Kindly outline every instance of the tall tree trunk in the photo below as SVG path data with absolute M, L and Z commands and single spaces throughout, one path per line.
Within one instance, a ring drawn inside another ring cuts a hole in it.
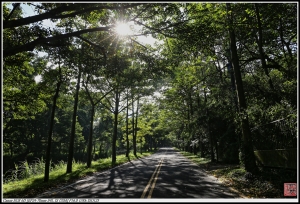
M 91 166 L 92 158 L 92 150 L 93 132 L 93 126 L 95 110 L 95 106 L 109 93 L 110 93 L 110 91 L 108 92 L 104 95 L 96 102 L 93 102 L 93 99 L 86 84 L 83 83 L 83 85 L 85 89 L 89 99 L 92 107 L 91 110 L 90 127 L 89 137 L 88 141 L 87 162 L 87 167 L 89 168 Z
M 153 141 L 151 134 L 150 136 L 150 151 L 152 151 L 152 139 Z
M 202 126 L 201 125 L 200 114 L 201 107 L 200 106 L 200 97 L 199 86 L 197 86 L 197 93 L 198 91 L 197 98 L 197 104 L 198 114 L 197 118 L 198 117 L 197 121 L 198 123 L 198 127 Z M 201 132 L 197 133 L 199 134 L 199 145 L 200 157 L 203 158 L 204 156 L 204 145 L 202 139 L 203 136 L 202 136 Z
M 60 140 L 59 143 L 58 154 L 61 155 L 62 144 Z
M 258 33 L 259 37 L 258 42 L 259 50 L 262 66 L 266 75 L 268 78 L 268 82 L 270 87 L 272 91 L 275 91 L 272 81 L 270 77 L 266 62 L 264 49 L 263 48 L 263 42 L 262 27 L 260 18 L 259 7 L 258 3 L 254 3 L 256 15 L 258 26 Z M 274 98 L 274 100 L 276 99 L 278 98 Z M 273 95 L 274 97 L 274 92 Z
M 215 144 L 216 156 L 216 160 L 218 163 L 219 159 L 219 146 L 217 141 L 215 139 L 214 146 Z
M 249 125 L 248 116 L 246 110 L 247 109 L 246 102 L 244 94 L 243 85 L 240 69 L 239 64 L 239 60 L 237 52 L 236 43 L 236 39 L 234 30 L 232 24 L 233 26 L 232 12 L 230 3 L 227 3 L 227 8 L 231 13 L 230 15 L 229 13 L 229 31 L 230 39 L 231 59 L 234 70 L 235 79 L 239 109 L 239 115 L 242 125 L 242 159 L 245 166 L 246 171 L 253 173 L 256 173 L 258 169 L 257 168 L 254 155 L 252 142 L 251 133 Z
M 187 106 L 187 129 L 188 133 L 187 144 L 187 151 L 192 152 L 192 146 L 190 145 L 191 143 L 192 138 L 191 138 L 190 123 L 190 106 L 189 99 L 186 100 Z
M 206 110 L 207 127 L 207 131 L 209 139 L 210 145 L 211 163 L 212 162 L 216 161 L 215 160 L 214 152 L 213 147 L 214 146 L 213 141 L 213 136 L 210 132 L 210 121 L 209 116 L 210 118 L 209 111 L 209 110 L 207 106 L 207 101 L 206 88 L 204 88 L 204 99 Z
M 101 141 L 100 143 L 99 152 L 99 158 L 101 158 L 102 145 Z
M 134 132 L 135 130 L 134 136 L 135 134 L 135 141 L 137 137 L 138 123 L 138 119 L 139 105 L 139 96 L 138 94 L 137 103 L 136 112 L 135 121 L 135 125 Z M 136 157 L 136 150 L 134 154 Z
M 93 155 L 95 155 L 96 147 L 96 141 L 94 141 L 93 146 Z M 96 158 L 96 156 L 93 157 Z
M 61 71 L 60 62 L 59 64 L 59 76 L 60 78 L 58 82 L 57 83 L 55 94 L 53 98 L 53 101 L 51 113 L 49 130 L 48 137 L 48 144 L 46 152 L 46 158 L 45 169 L 44 182 L 48 182 L 49 178 L 50 166 L 50 162 L 51 158 L 50 157 L 51 151 L 52 135 L 54 123 L 55 112 L 57 100 L 59 96 L 59 92 L 61 84 Z
M 115 94 L 115 100 L 116 100 L 115 104 L 114 117 L 114 127 L 112 141 L 112 166 L 114 166 L 116 162 L 116 139 L 117 141 L 118 121 L 119 105 L 119 92 L 117 88 Z
M 134 124 L 135 123 L 134 120 L 134 99 L 132 94 L 132 128 L 133 142 L 133 152 L 136 157 L 136 138 Z
M 126 111 L 126 157 L 129 157 L 129 137 L 128 139 L 129 135 L 129 127 L 128 129 L 129 123 L 128 117 L 129 107 L 128 108 L 129 104 L 128 89 L 127 91 L 127 102 L 126 106 L 127 104 Z
M 72 164 L 74 153 L 74 146 L 75 136 L 76 118 L 77 114 L 78 98 L 79 91 L 80 87 L 81 73 L 81 67 L 79 67 L 79 71 L 77 81 L 76 90 L 75 94 L 74 107 L 72 121 L 71 133 L 70 138 L 69 151 L 68 158 L 67 169 L 66 173 L 71 173 L 72 171 Z
M 87 160 L 87 167 L 89 168 L 91 166 L 92 158 L 92 148 L 93 132 L 93 125 L 95 105 L 94 103 L 90 104 L 92 105 L 91 112 L 90 125 L 90 129 L 88 143 L 88 150 L 87 155 L 88 153 Z
M 204 148 L 204 144 L 202 140 L 201 141 L 200 143 L 201 147 L 201 158 L 204 158 L 205 157 Z
M 193 141 L 196 139 L 194 133 L 193 135 L 194 130 L 193 132 L 194 126 L 192 122 L 191 122 L 193 119 L 194 115 L 194 111 L 192 97 L 192 93 L 193 89 L 191 86 L 188 91 L 188 96 L 189 112 L 190 112 L 188 120 L 189 120 L 189 137 L 192 138 Z M 195 156 L 197 152 L 196 149 L 196 145 L 197 144 L 193 143 L 192 149 L 192 153 L 193 152 Z
M 11 141 L 9 142 L 10 146 L 10 156 L 12 162 L 13 154 L 13 142 Z
M 140 137 L 140 154 L 142 154 L 142 141 Z
M 280 17 L 279 22 L 280 22 L 280 26 L 279 31 L 281 43 L 281 51 L 283 54 L 285 61 L 286 64 L 290 64 L 289 63 L 287 59 L 287 55 L 285 47 L 288 49 L 289 49 L 289 47 L 286 43 L 284 39 L 283 26 L 282 18 L 284 17 Z M 290 59 L 292 59 L 292 55 L 291 54 L 293 53 L 290 53 Z
M 235 107 L 237 113 L 238 111 L 238 105 L 236 93 L 235 80 L 234 75 L 234 71 L 232 67 L 231 59 L 229 58 L 231 58 L 230 55 L 232 54 L 228 53 L 228 57 L 229 63 L 227 65 L 228 71 L 230 74 L 231 83 L 233 96 L 233 100 Z M 229 51 L 230 53 L 230 48 Z

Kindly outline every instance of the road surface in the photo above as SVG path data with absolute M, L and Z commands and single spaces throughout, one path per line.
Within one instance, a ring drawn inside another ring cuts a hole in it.
M 36 198 L 139 198 L 143 199 L 158 198 L 211 198 L 215 199 L 222 198 L 239 198 L 239 195 L 230 191 L 230 189 L 221 185 L 217 178 L 208 175 L 195 164 L 183 156 L 177 151 L 172 148 L 161 148 L 153 155 L 135 160 L 114 168 L 77 181 L 67 186 L 41 194 Z

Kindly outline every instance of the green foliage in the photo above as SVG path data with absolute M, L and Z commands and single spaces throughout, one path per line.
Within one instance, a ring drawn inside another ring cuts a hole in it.
M 45 164 L 43 158 L 39 159 L 37 157 L 37 160 L 32 164 L 28 164 L 28 161 L 26 160 L 20 163 L 19 165 L 15 164 L 15 167 L 13 171 L 12 169 L 6 172 L 4 176 L 4 184 L 6 184 L 10 182 L 16 182 L 20 180 L 25 180 L 32 177 L 35 177 L 44 173 Z
M 233 167 L 226 167 L 221 166 L 218 169 L 209 171 L 209 173 L 215 176 L 222 181 L 222 183 L 228 186 L 237 190 L 246 198 L 284 198 L 283 193 L 283 189 L 282 184 L 286 182 L 287 180 L 292 181 L 296 181 L 296 176 L 295 172 L 281 169 L 261 169 L 260 174 L 252 179 L 248 179 L 247 173 L 244 169 Z
M 200 155 L 195 155 L 188 152 L 181 151 L 180 153 L 184 156 L 192 161 L 198 165 L 204 165 L 209 163 L 209 160 L 206 158 L 202 158 L 198 156 Z
M 120 4 L 27 3 L 39 14 L 45 14 L 59 8 L 65 8 L 61 11 L 52 15 L 62 19 L 51 19 L 55 27 L 51 28 L 42 25 L 41 21 L 3 29 L 3 51 L 16 50 L 18 54 L 6 56 L 3 60 L 3 142 L 4 154 L 13 159 L 10 165 L 25 158 L 33 152 L 40 156 L 46 146 L 50 110 L 57 83 L 61 83 L 54 126 L 52 151 L 56 157 L 65 159 L 68 151 L 75 86 L 74 78 L 78 75 L 78 69 L 82 68 L 82 81 L 89 93 L 80 90 L 78 117 L 76 125 L 75 154 L 84 156 L 85 152 L 90 118 L 90 96 L 96 103 L 107 91 L 114 90 L 95 106 L 94 147 L 101 157 L 109 157 L 112 150 L 111 138 L 113 130 L 113 119 L 111 113 L 115 104 L 115 92 L 119 91 L 121 98 L 121 111 L 125 110 L 124 102 L 127 96 L 134 100 L 141 96 L 138 123 L 137 140 L 143 148 L 157 147 L 158 143 L 169 142 L 181 148 L 190 148 L 191 141 L 199 140 L 196 146 L 196 153 L 219 155 L 219 160 L 236 163 L 241 138 L 241 116 L 248 118 L 251 129 L 288 117 L 287 127 L 278 129 L 265 126 L 263 135 L 252 132 L 252 138 L 255 148 L 264 149 L 270 148 L 274 144 L 282 144 L 281 137 L 287 138 L 286 144 L 295 146 L 297 127 L 297 44 L 297 3 L 270 3 L 262 4 L 246 3 L 230 4 L 231 12 L 227 10 L 225 3 L 174 3 L 152 4 L 125 4 L 121 12 L 113 7 Z M 38 39 L 91 28 L 111 26 L 118 21 L 133 20 L 138 25 L 142 26 L 141 33 L 150 34 L 161 41 L 156 48 L 139 44 L 135 35 L 124 39 L 111 31 L 85 33 L 79 38 L 64 38 L 32 46 L 26 46 Z M 237 42 L 237 51 L 247 106 L 244 114 L 237 114 L 238 109 L 234 82 L 227 67 L 230 41 L 228 34 L 231 16 Z M 4 25 L 24 16 L 21 6 L 7 19 L 11 11 L 5 2 L 3 6 Z M 120 112 L 117 142 L 118 150 L 124 149 L 124 114 Z M 25 170 L 22 176 L 27 177 L 32 170 L 29 161 L 12 173 L 12 179 L 21 176 L 17 173 L 21 168 Z M 46 57 L 40 57 L 32 52 L 19 50 L 21 46 L 34 50 L 47 52 Z M 39 75 L 43 79 L 37 83 L 34 78 Z M 131 91 L 131 95 L 123 94 L 126 89 Z M 132 146 L 132 136 L 130 132 L 129 139 Z M 158 97 L 154 96 L 155 91 L 160 93 Z M 112 9 L 101 9 L 108 5 Z M 129 130 L 133 129 L 130 121 Z M 85 9 L 89 11 L 81 13 Z
M 188 158 L 202 168 L 209 174 L 214 176 L 218 178 L 223 184 L 232 188 L 237 192 L 244 198 L 283 198 L 283 189 L 282 184 L 287 181 L 291 181 L 296 182 L 296 177 L 297 172 L 283 169 L 271 169 L 267 168 L 263 169 L 260 169 L 260 173 L 256 176 L 250 175 L 245 169 L 240 167 L 237 165 L 229 165 L 225 163 L 212 163 L 205 159 L 191 153 L 185 152 L 181 152 L 181 154 Z
M 65 173 L 66 163 L 62 161 L 59 162 L 53 166 L 50 172 L 49 182 L 47 183 L 43 182 L 43 173 L 40 168 L 45 166 L 43 159 L 37 161 L 37 163 L 33 165 L 22 163 L 21 166 L 16 165 L 16 170 L 13 171 L 14 174 L 8 179 L 4 180 L 3 191 L 3 196 L 7 198 L 12 198 L 10 197 L 19 198 L 34 197 L 52 187 L 54 187 L 63 183 L 73 181 L 80 178 L 90 175 L 95 172 L 103 171 L 112 167 L 111 164 L 110 158 L 109 158 L 91 162 L 93 163 L 91 168 L 86 168 L 86 164 L 73 160 L 73 169 L 72 173 L 68 174 Z M 154 152 L 147 152 L 142 154 L 138 153 L 136 158 L 131 152 L 129 159 L 123 155 L 117 156 L 116 165 L 119 165 L 128 162 L 128 160 L 135 160 L 135 159 L 151 155 Z M 27 175 L 27 177 L 19 177 L 20 173 L 23 175 Z M 21 172 L 19 168 L 23 168 Z
M 211 133 L 220 144 L 221 155 L 229 155 L 222 159 L 237 157 L 237 152 L 241 130 L 239 115 L 235 114 L 234 99 L 236 93 L 231 90 L 230 75 L 226 76 L 226 69 L 221 66 L 227 63 L 229 40 L 227 34 L 227 15 L 232 13 L 235 32 L 239 43 L 238 52 L 244 84 L 245 95 L 247 99 L 247 113 L 251 127 L 262 125 L 279 119 L 284 118 L 296 110 L 295 102 L 296 78 L 287 73 L 295 71 L 294 52 L 292 51 L 293 43 L 289 44 L 283 37 L 289 35 L 288 39 L 293 39 L 295 31 L 287 33 L 282 23 L 286 21 L 294 25 L 294 20 L 282 16 L 288 14 L 295 15 L 293 8 L 296 4 L 281 4 L 280 9 L 275 8 L 275 4 L 257 4 L 261 13 L 260 18 L 262 25 L 263 47 L 265 55 L 265 61 L 267 65 L 262 65 L 262 59 L 255 54 L 260 52 L 258 38 L 257 16 L 254 4 L 231 4 L 232 12 L 228 14 L 225 4 L 214 4 L 204 3 L 202 4 L 189 4 L 186 11 L 189 21 L 177 27 L 174 33 L 179 37 L 175 40 L 167 39 L 163 53 L 173 65 L 172 85 L 165 93 L 165 103 L 171 104 L 172 116 L 172 121 L 178 113 L 182 126 L 178 125 L 173 128 L 180 127 L 184 130 L 177 135 L 181 135 L 182 139 L 190 139 L 189 134 L 204 132 L 208 125 Z M 200 121 L 195 128 L 191 119 L 192 112 L 187 113 L 193 109 L 188 107 L 189 102 L 191 107 L 197 107 L 199 111 L 193 116 L 194 120 L 205 117 L 208 122 Z M 226 128 L 223 129 L 221 123 L 228 124 L 234 123 L 235 130 L 229 134 L 226 134 Z M 254 140 L 267 148 L 268 140 L 262 141 L 262 136 L 253 134 Z M 206 96 L 200 94 L 200 104 L 196 96 L 200 89 L 206 90 Z M 266 13 L 271 13 L 273 9 L 277 11 L 276 15 L 272 15 L 271 22 Z M 274 42 L 287 46 L 285 52 L 278 46 Z M 193 87 L 194 91 L 188 92 L 189 85 Z M 205 116 L 205 109 L 211 113 Z M 227 144 L 237 144 L 234 148 Z M 192 64 L 197 71 L 192 71 Z M 189 93 L 193 96 L 188 99 Z M 198 108 L 197 103 L 202 105 Z M 226 149 L 233 150 L 232 153 Z M 291 66 L 287 65 L 288 60 Z

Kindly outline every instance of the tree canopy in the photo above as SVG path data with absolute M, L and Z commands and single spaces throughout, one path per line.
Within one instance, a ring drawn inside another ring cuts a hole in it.
M 50 158 L 68 160 L 71 166 L 73 159 L 86 161 L 89 168 L 93 159 L 111 157 L 113 166 L 117 155 L 129 151 L 145 151 L 165 145 L 172 145 L 210 159 L 243 164 L 247 171 L 255 173 L 256 166 L 253 150 L 263 150 L 293 148 L 297 146 L 297 26 L 297 3 L 71 3 L 3 3 L 3 90 L 3 148 L 5 164 L 11 169 L 15 160 L 47 155 L 49 168 Z M 128 34 L 115 32 L 120 22 L 126 25 L 133 31 Z M 153 44 L 147 43 L 139 36 L 150 36 L 157 41 Z M 24 12 L 25 6 L 32 8 L 35 14 L 27 17 Z M 50 27 L 45 24 L 45 20 L 51 21 L 54 26 Z M 70 165 L 67 171 L 71 171 Z

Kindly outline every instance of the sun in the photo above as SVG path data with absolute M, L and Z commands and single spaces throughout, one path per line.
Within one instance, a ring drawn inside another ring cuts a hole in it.
M 131 29 L 129 24 L 125 23 L 117 23 L 115 28 L 115 32 L 119 35 L 122 36 L 131 35 L 133 31 Z

